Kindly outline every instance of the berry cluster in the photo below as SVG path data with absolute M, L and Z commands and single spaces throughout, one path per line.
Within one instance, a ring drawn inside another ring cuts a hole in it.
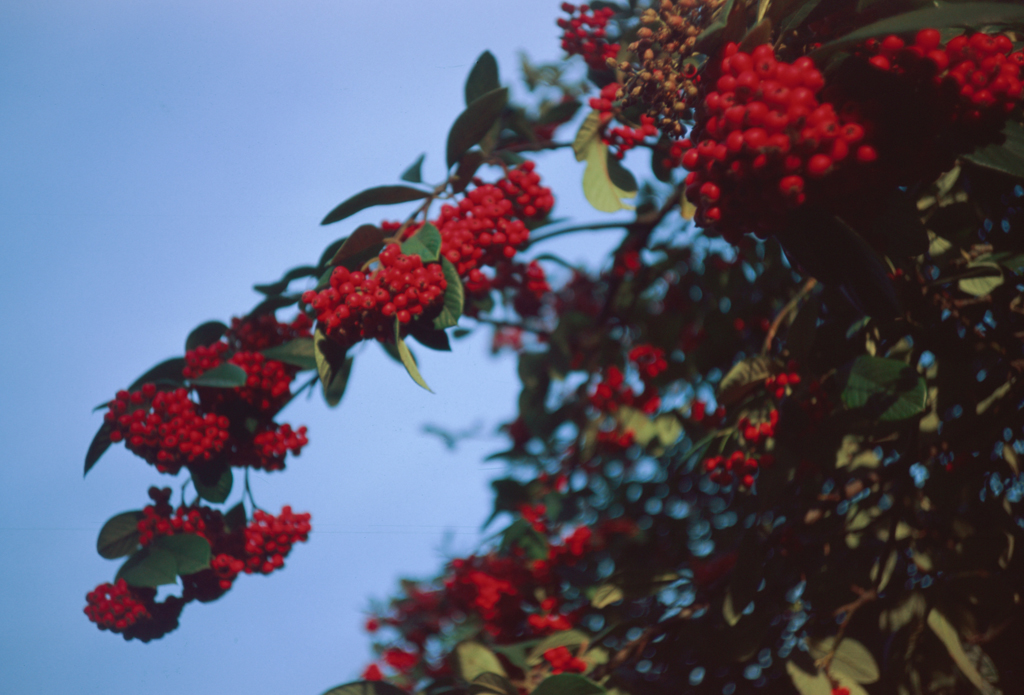
M 566 646 L 561 646 L 547 650 L 543 654 L 543 658 L 550 665 L 552 674 L 569 673 L 584 673 L 587 669 L 587 663 L 570 652 Z
M 171 391 L 157 391 L 155 384 L 146 384 L 138 392 L 119 391 L 110 405 L 104 419 L 111 427 L 110 438 L 113 443 L 124 441 L 128 449 L 157 467 L 160 472 L 176 474 L 183 465 L 199 461 L 207 461 L 223 449 L 229 437 L 227 429 L 230 424 L 228 418 L 211 413 L 200 415 L 195 404 L 189 398 L 187 389 L 181 388 Z
M 759 468 L 759 463 L 758 459 L 746 456 L 742 451 L 735 451 L 728 457 L 720 455 L 711 457 L 704 461 L 704 470 L 709 473 L 712 481 L 724 486 L 732 483 L 735 476 L 743 486 L 749 488 L 753 486 L 755 476 Z
M 148 620 L 151 616 L 144 601 L 136 597 L 123 579 L 118 579 L 115 584 L 105 583 L 98 586 L 86 595 L 87 605 L 84 612 L 92 622 L 96 623 L 100 630 L 110 630 L 116 633 L 122 632 L 141 620 Z
M 768 420 L 757 422 L 753 421 L 747 416 L 741 416 L 737 422 L 737 429 L 747 443 L 756 446 L 766 439 L 774 437 L 779 417 L 778 410 L 772 409 L 768 414 Z
M 528 160 L 507 172 L 506 177 L 493 184 L 499 188 L 512 203 L 512 211 L 515 216 L 525 220 L 535 220 L 544 218 L 549 214 L 554 204 L 554 199 L 550 189 L 540 185 L 541 177 L 535 171 L 535 163 Z
M 492 266 L 514 256 L 518 247 L 522 246 L 528 239 L 529 231 L 523 221 L 515 217 L 515 206 L 500 187 L 490 184 L 481 184 L 470 190 L 457 206 L 447 205 L 442 206 L 439 217 L 434 223 L 440 232 L 442 239 L 441 254 L 454 265 L 460 277 L 469 277 L 472 270 L 488 265 Z
M 189 533 L 206 537 L 206 526 L 199 509 L 180 507 L 171 516 L 172 508 L 169 502 L 171 495 L 171 489 L 151 487 L 148 494 L 155 504 L 146 506 L 143 510 L 143 518 L 138 521 L 139 541 L 142 546 L 146 546 L 152 543 L 157 536 L 165 535 L 169 536 L 181 533 Z
M 231 319 L 231 327 L 226 334 L 229 342 L 240 350 L 249 351 L 257 351 L 277 346 L 301 337 L 311 336 L 312 321 L 305 313 L 299 313 L 291 323 L 280 323 L 272 313 L 242 319 L 237 317 Z
M 618 159 L 622 159 L 625 153 L 634 148 L 648 137 L 654 137 L 659 134 L 653 117 L 646 114 L 640 114 L 640 126 L 634 127 L 625 124 L 603 131 L 601 137 L 603 142 L 608 145 L 613 155 Z M 602 88 L 600 95 L 589 100 L 590 106 L 600 114 L 600 127 L 605 128 L 612 120 L 614 116 L 614 102 L 622 97 L 621 86 L 617 83 L 611 83 Z
M 290 506 L 284 506 L 280 515 L 276 517 L 260 510 L 254 512 L 253 519 L 245 529 L 245 569 L 247 573 L 258 572 L 267 574 L 283 566 L 284 559 L 290 552 L 294 543 L 306 541 L 311 528 L 309 513 L 294 514 Z
M 868 41 L 862 51 L 870 56 L 869 61 L 876 68 L 901 75 L 922 76 L 931 74 L 933 85 L 941 86 L 944 81 L 953 84 L 959 98 L 954 107 L 953 120 L 970 122 L 982 119 L 986 113 L 1004 114 L 1011 111 L 1024 93 L 1024 85 L 1021 81 L 1021 69 L 1024 64 L 1024 51 L 1013 52 L 1013 41 L 1005 35 L 989 35 L 982 33 L 956 36 L 943 46 L 940 32 L 935 29 L 925 29 L 918 32 L 913 43 L 907 44 L 899 36 L 891 35 L 880 41 Z
M 446 592 L 457 607 L 480 616 L 484 622 L 484 627 L 492 636 L 516 634 L 525 616 L 521 606 L 523 598 L 518 589 L 528 585 L 529 577 L 520 563 L 513 559 L 489 556 L 453 560 L 451 564 L 453 576 L 445 582 Z
M 766 379 L 765 386 L 768 391 L 774 396 L 776 400 L 780 400 L 788 393 L 788 389 L 802 382 L 800 375 L 795 371 L 795 367 L 790 367 L 789 371 L 781 374 L 771 376 Z
M 832 104 L 819 102 L 816 95 L 825 85 L 824 77 L 809 58 L 800 58 L 792 63 L 777 60 L 770 45 L 761 45 L 747 55 L 731 43 L 726 47 L 716 88 L 705 95 L 695 130 L 703 136 L 695 145 L 689 138 L 678 143 L 682 165 L 691 172 L 686 179 L 686 197 L 697 206 L 696 219 L 700 225 L 714 226 L 733 243 L 749 231 L 766 237 L 785 222 L 785 212 L 805 202 L 808 180 L 818 180 L 853 162 L 867 164 L 878 158 L 874 147 L 864 143 L 865 129 L 850 113 L 838 114 Z
M 589 397 L 590 404 L 596 409 L 604 413 L 614 413 L 622 406 L 637 408 L 648 414 L 654 413 L 660 406 L 661 401 L 656 388 L 650 382 L 668 367 L 662 349 L 647 345 L 641 345 L 632 349 L 628 355 L 630 363 L 637 367 L 641 379 L 646 387 L 638 396 L 626 382 L 624 373 L 615 364 L 606 368 L 602 379 L 595 387 Z
M 261 352 L 245 351 L 237 351 L 228 361 L 240 367 L 247 373 L 247 384 L 237 390 L 237 395 L 243 400 L 263 412 L 277 412 L 287 401 L 290 395 L 290 385 L 297 372 L 296 368 L 275 360 L 266 359 Z
M 253 439 L 253 445 L 256 455 L 256 460 L 250 464 L 253 468 L 271 471 L 284 469 L 286 454 L 290 451 L 293 455 L 297 456 L 301 453 L 301 449 L 308 443 L 307 429 L 304 425 L 293 431 L 289 424 L 280 425 L 274 428 L 273 423 L 270 427 L 263 431 L 256 433 Z
M 394 341 L 394 317 L 404 326 L 415 318 L 428 317 L 440 308 L 447 285 L 441 265 L 437 263 L 424 264 L 419 256 L 402 254 L 399 244 L 389 244 L 379 255 L 380 266 L 368 273 L 358 271 L 352 272 L 341 266 L 335 267 L 330 278 L 330 286 L 319 292 L 309 291 L 303 294 L 302 301 L 312 307 L 327 334 L 346 347 L 365 339 L 374 338 L 382 342 Z
M 606 29 L 608 22 L 615 13 L 613 9 L 606 7 L 592 10 L 588 4 L 578 6 L 568 3 L 562 3 L 561 10 L 569 15 L 569 19 L 561 18 L 557 20 L 557 24 L 564 32 L 561 41 L 561 48 L 570 55 L 581 55 L 590 68 L 597 70 L 607 69 L 609 60 L 614 60 L 619 52 L 619 44 L 607 42 Z

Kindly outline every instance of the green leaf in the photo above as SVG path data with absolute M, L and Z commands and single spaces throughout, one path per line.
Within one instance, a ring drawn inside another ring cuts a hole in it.
M 183 575 L 193 574 L 209 567 L 211 556 L 211 548 L 209 542 L 204 538 L 195 534 L 184 533 L 170 536 L 158 536 L 153 542 L 153 548 L 170 554 L 175 560 L 177 574 Z
M 97 541 L 97 551 L 102 558 L 113 559 L 129 555 L 135 551 L 139 544 L 138 522 L 144 517 L 141 511 L 130 511 L 118 514 L 108 520 L 101 529 Z
M 519 690 L 507 678 L 494 673 L 488 673 L 479 674 L 469 686 L 468 690 L 471 695 L 478 695 L 485 693 L 499 695 L 519 695 Z
M 406 255 L 415 255 L 420 257 L 425 265 L 429 263 L 438 262 L 442 240 L 439 232 L 435 226 L 428 222 L 421 227 L 416 233 L 402 243 L 401 252 Z
M 619 160 L 608 151 L 607 158 L 607 166 L 609 178 L 613 185 L 618 189 L 628 194 L 635 194 L 639 188 L 635 177 L 630 171 L 622 166 Z M 623 197 L 633 197 L 628 195 Z
M 411 183 L 422 183 L 422 175 L 421 170 L 425 157 L 425 153 L 419 156 L 416 161 L 405 170 L 400 177 L 400 179 Z
M 334 687 L 323 693 L 323 695 L 409 695 L 405 691 L 391 684 L 384 681 L 359 681 Z
M 321 225 L 325 225 L 340 221 L 362 210 L 373 206 L 384 205 L 390 205 L 424 199 L 430 197 L 430 193 L 406 186 L 398 185 L 387 185 L 367 189 L 353 196 L 339 204 L 322 220 Z
M 233 484 L 233 475 L 230 466 L 224 466 L 219 474 L 214 470 L 209 472 L 192 470 L 192 481 L 196 491 L 203 499 L 218 504 L 224 502 L 230 494 Z
M 414 338 L 421 344 L 430 349 L 441 351 L 451 351 L 450 343 L 447 335 L 445 331 L 424 324 L 417 320 L 410 329 L 409 335 Z
M 563 673 L 550 676 L 540 683 L 533 691 L 532 695 L 600 695 L 605 693 L 605 689 L 596 683 L 578 674 Z
M 928 625 L 945 646 L 951 657 L 967 679 L 984 695 L 999 695 L 1000 691 L 992 686 L 978 671 L 974 664 L 966 653 L 960 640 L 958 632 L 941 613 L 933 608 L 929 613 L 927 619 Z
M 174 555 L 167 551 L 158 548 L 154 546 L 145 547 L 131 555 L 118 571 L 115 580 L 124 579 L 130 586 L 145 587 L 155 587 L 163 585 L 176 583 L 177 573 L 177 564 Z
M 465 85 L 465 103 L 469 105 L 486 94 L 500 88 L 499 72 L 496 60 L 489 51 L 484 51 L 479 57 L 470 72 Z
M 574 99 L 572 100 L 559 102 L 544 110 L 538 119 L 537 123 L 543 125 L 555 123 L 563 123 L 571 119 L 581 107 L 581 103 Z
M 717 401 L 726 407 L 740 402 L 748 395 L 759 388 L 763 387 L 765 380 L 772 375 L 774 366 L 771 359 L 763 356 L 757 356 L 744 359 L 734 365 L 721 381 L 718 386 Z
M 476 148 L 468 151 L 460 158 L 458 166 L 452 180 L 451 187 L 453 193 L 460 193 L 466 189 L 479 168 L 483 163 L 485 159 L 484 153 Z
M 984 26 L 1006 26 L 1024 22 L 1024 8 L 1010 3 L 986 2 L 976 2 L 954 3 L 948 2 L 935 6 L 895 15 L 861 28 L 825 45 L 809 54 L 817 64 L 822 65 L 825 58 L 840 50 L 847 49 L 868 39 L 894 34 L 907 36 L 925 28 L 943 29 L 952 27 L 973 28 Z
M 301 266 L 292 269 L 285 273 L 282 279 L 274 283 L 260 284 L 254 285 L 254 289 L 264 295 L 273 296 L 279 295 L 284 292 L 292 281 L 304 277 L 312 277 L 319 274 L 319 268 L 312 266 Z
M 526 660 L 528 652 L 541 640 L 537 639 L 532 639 L 521 642 L 505 645 L 495 645 L 493 651 L 505 657 L 511 663 L 517 667 L 526 670 L 527 666 Z
M 873 407 L 881 411 L 878 420 L 888 422 L 904 420 L 916 416 L 924 411 L 927 392 L 925 380 L 911 367 L 899 360 L 862 355 L 854 360 L 841 396 L 845 406 L 850 409 Z
M 236 388 L 245 386 L 247 382 L 247 375 L 243 368 L 231 363 L 223 363 L 190 380 L 192 386 L 216 388 Z
M 229 532 L 244 528 L 247 524 L 247 517 L 243 502 L 239 502 L 226 513 L 224 517 L 225 524 Z
M 727 622 L 732 626 L 736 625 L 742 616 L 742 612 L 754 599 L 763 575 L 764 563 L 767 556 L 768 544 L 756 527 L 746 530 L 738 548 L 737 561 L 732 571 L 723 610 Z
M 835 651 L 831 663 L 831 669 L 843 673 L 856 683 L 868 684 L 878 681 L 880 674 L 878 666 L 869 650 L 861 643 L 854 639 L 847 637 L 840 641 Z M 812 657 L 818 659 L 823 657 L 832 651 L 835 641 L 832 636 L 809 644 L 809 650 Z
M 400 336 L 400 324 L 396 317 L 395 333 L 397 350 L 399 355 L 400 360 L 414 382 L 429 392 L 433 393 L 419 372 L 416 362 L 404 340 Z
M 186 352 L 193 350 L 198 347 L 203 346 L 208 346 L 220 340 L 220 339 L 228 329 L 227 325 L 219 321 L 211 321 L 202 324 L 193 329 L 187 338 L 185 346 Z
M 315 355 L 314 341 L 312 337 L 299 337 L 283 344 L 265 349 L 261 351 L 265 358 L 300 367 L 304 370 L 309 369 L 316 369 L 317 365 Z
M 610 176 L 608 146 L 599 139 L 594 139 L 590 143 L 587 155 L 587 162 L 583 178 L 583 190 L 587 199 L 595 209 L 604 212 L 614 212 L 624 209 L 632 209 L 632 205 L 624 204 L 621 199 L 635 197 L 636 193 L 621 189 L 615 185 Z
M 444 329 L 455 326 L 464 309 L 465 293 L 463 284 L 454 265 L 446 258 L 441 257 L 442 268 L 446 282 L 446 288 L 443 300 L 443 307 L 440 313 L 434 320 L 433 324 L 436 329 Z
M 187 364 L 182 356 L 177 358 L 172 358 L 158 364 L 139 377 L 128 387 L 128 391 L 136 391 L 146 383 L 172 382 L 179 385 L 184 386 L 184 380 L 182 376 L 182 371 Z
M 605 584 L 597 588 L 591 599 L 591 605 L 595 608 L 599 610 L 624 599 L 625 596 L 621 588 L 613 584 Z
M 356 270 L 380 252 L 384 246 L 384 240 L 390 234 L 373 225 L 368 224 L 360 226 L 348 237 L 344 241 L 330 259 L 328 265 L 343 265 L 350 270 Z
M 832 695 L 832 688 L 829 680 L 825 673 L 819 670 L 813 675 L 802 670 L 791 661 L 787 661 L 786 666 L 786 670 L 790 677 L 796 690 L 802 695 Z
M 1000 266 L 994 263 L 976 261 L 969 264 L 968 269 L 977 269 L 979 273 L 984 269 L 989 270 L 990 274 L 960 279 L 957 287 L 963 292 L 976 297 L 983 297 L 988 295 L 996 288 L 1003 284 L 1004 280 Z
M 508 99 L 508 88 L 501 88 L 490 91 L 476 99 L 457 117 L 449 132 L 447 143 L 447 164 L 449 168 L 458 162 L 464 153 L 484 137 L 504 110 Z
M 980 147 L 962 158 L 977 166 L 1011 176 L 1018 179 L 1024 179 L 1024 126 L 1012 119 L 1008 119 L 1002 130 L 1003 142 L 999 144 L 990 144 Z
M 345 390 L 350 375 L 353 359 L 346 356 L 346 350 L 326 336 L 318 327 L 314 336 L 314 356 L 319 377 L 322 385 L 324 397 L 329 406 L 334 407 L 340 402 Z
M 694 51 L 706 55 L 715 55 L 720 45 L 733 41 L 738 43 L 746 31 L 746 2 L 736 3 L 732 0 L 726 0 L 710 25 L 695 38 Z
M 472 681 L 482 674 L 491 673 L 501 676 L 507 675 L 497 656 L 488 648 L 477 642 L 467 641 L 458 645 L 455 650 L 460 674 L 465 681 Z
M 600 112 L 596 111 L 592 111 L 586 116 L 579 129 L 572 145 L 575 155 L 577 161 L 581 162 L 587 160 L 591 143 L 598 138 L 600 126 Z
M 523 550 L 528 560 L 542 560 L 547 559 L 549 553 L 547 539 L 523 519 L 518 519 L 509 526 L 502 534 L 501 548 L 504 552 L 516 546 Z
M 99 429 L 93 439 L 87 451 L 85 459 L 84 471 L 83 475 L 87 474 L 105 452 L 111 446 L 110 434 L 112 427 L 109 423 L 105 422 Z

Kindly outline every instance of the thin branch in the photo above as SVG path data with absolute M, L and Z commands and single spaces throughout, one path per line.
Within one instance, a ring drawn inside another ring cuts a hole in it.
M 623 221 L 619 222 L 599 222 L 588 224 L 575 225 L 529 238 L 523 250 L 533 245 L 557 236 L 583 231 L 593 231 L 607 229 L 614 229 L 619 228 L 626 229 L 634 223 L 633 221 Z
M 801 300 L 811 292 L 817 283 L 816 278 L 809 278 L 804 285 L 789 301 L 779 312 L 774 319 L 767 333 L 762 350 L 762 354 L 767 354 L 770 350 L 773 341 L 783 321 L 797 306 Z

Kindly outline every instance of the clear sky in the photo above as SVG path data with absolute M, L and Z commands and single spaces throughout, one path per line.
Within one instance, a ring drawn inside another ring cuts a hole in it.
M 310 446 L 281 473 L 254 476 L 254 491 L 261 506 L 275 511 L 287 503 L 314 516 L 310 542 L 295 547 L 285 569 L 268 577 L 243 576 L 220 602 L 186 606 L 179 630 L 147 646 L 101 632 L 82 615 L 86 591 L 112 578 L 119 563 L 97 556 L 94 541 L 102 522 L 117 512 L 143 507 L 148 485 L 173 482 L 116 446 L 83 481 L 82 456 L 102 417 L 89 411 L 158 360 L 180 353 L 187 331 L 202 321 L 244 313 L 258 300 L 250 285 L 275 280 L 283 270 L 315 260 L 323 247 L 358 224 L 382 219 L 379 208 L 330 228 L 317 224 L 339 201 L 368 186 L 392 182 L 424 150 L 426 179 L 441 178 L 446 132 L 462 106 L 462 81 L 478 54 L 487 47 L 497 56 L 505 83 L 514 81 L 519 48 L 542 60 L 558 59 L 556 0 L 395 2 L 49 1 L 13 0 L 0 4 L 0 297 L 4 361 L 0 362 L 0 434 L 5 447 L 0 473 L 0 693 L 227 693 L 312 695 L 357 676 L 370 654 L 361 626 L 370 598 L 388 596 L 400 575 L 428 576 L 441 566 L 444 533 L 453 533 L 452 551 L 472 549 L 491 504 L 487 481 L 501 470 L 480 460 L 504 443 L 494 438 L 466 443 L 453 454 L 419 430 L 426 421 L 458 430 L 479 421 L 486 434 L 512 415 L 517 388 L 511 359 L 490 359 L 483 340 L 458 343 L 456 357 L 419 350 L 423 374 L 438 395 L 424 393 L 373 345 L 358 357 L 349 391 L 339 409 L 329 411 L 319 399 L 292 404 L 280 419 L 310 427 Z M 541 174 L 564 185 L 555 215 L 601 219 L 581 201 L 578 166 L 564 151 L 541 160 Z M 560 247 L 572 261 L 582 257 L 567 240 Z

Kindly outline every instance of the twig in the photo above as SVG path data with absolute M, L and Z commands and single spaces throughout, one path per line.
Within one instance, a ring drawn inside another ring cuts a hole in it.
M 785 317 L 794 310 L 802 299 L 810 293 L 817 284 L 816 278 L 809 278 L 804 285 L 789 301 L 779 312 L 774 319 L 767 333 L 762 350 L 762 354 L 766 354 L 770 351 L 771 345 Z
M 627 228 L 635 223 L 631 221 L 623 221 L 621 222 L 606 222 L 587 224 L 575 225 L 536 236 L 529 239 L 523 249 L 528 248 L 533 245 L 560 235 L 582 231 L 591 231 L 605 229 Z
M 650 641 L 661 633 L 665 632 L 670 626 L 690 619 L 696 612 L 706 609 L 706 605 L 688 607 L 675 616 L 662 622 L 646 628 L 640 636 L 629 642 L 611 656 L 607 662 L 598 666 L 587 675 L 591 680 L 599 681 L 613 671 L 640 656 Z

